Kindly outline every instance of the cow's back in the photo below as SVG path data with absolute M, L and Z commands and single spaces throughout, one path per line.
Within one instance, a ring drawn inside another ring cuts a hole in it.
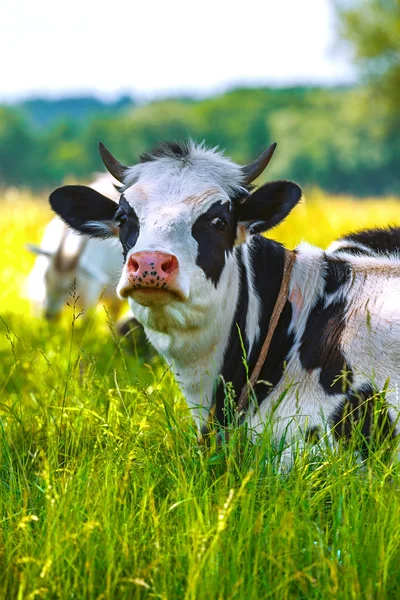
M 342 333 L 341 344 L 343 352 L 351 365 L 356 380 L 363 380 L 370 378 L 375 384 L 378 389 L 382 389 L 390 378 L 390 386 L 394 389 L 400 381 L 400 261 L 396 259 L 385 259 L 363 258 L 354 258 L 352 269 L 352 284 L 347 302 L 346 317 L 346 324 Z

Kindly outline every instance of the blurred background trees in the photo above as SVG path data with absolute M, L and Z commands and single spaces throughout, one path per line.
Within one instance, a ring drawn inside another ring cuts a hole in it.
M 102 140 L 121 161 L 133 164 L 141 152 L 148 150 L 161 140 L 192 137 L 223 149 L 237 161 L 244 163 L 254 158 L 272 141 L 278 141 L 278 150 L 268 172 L 268 178 L 291 178 L 306 186 L 318 186 L 332 193 L 350 193 L 359 196 L 400 193 L 400 0 L 335 0 L 339 35 L 350 48 L 362 76 L 362 84 L 351 87 L 238 88 L 206 99 L 172 98 L 141 104 L 126 95 L 111 103 L 88 97 L 55 100 L 31 100 L 11 106 L 0 106 L 0 186 L 19 185 L 42 188 L 60 184 L 66 179 L 90 180 L 93 173 L 103 169 L 97 150 L 97 141 Z
M 355 62 L 360 68 L 364 80 L 368 82 L 373 99 L 383 105 L 391 119 L 398 124 L 400 119 L 399 109 L 400 101 L 400 0 L 337 0 L 336 5 L 338 16 L 340 37 L 349 42 Z

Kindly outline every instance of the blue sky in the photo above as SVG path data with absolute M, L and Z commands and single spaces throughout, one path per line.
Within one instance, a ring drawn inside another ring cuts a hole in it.
M 73 0 L 63 3 L 47 0 L 21 1 L 2 3 L 0 15 L 0 54 L 2 61 L 0 84 L 0 102 L 34 95 L 57 96 L 93 93 L 105 97 L 114 97 L 122 92 L 145 98 L 182 92 L 204 95 L 238 84 L 264 84 L 287 85 L 298 83 L 343 83 L 355 80 L 355 74 L 347 57 L 336 40 L 334 17 L 330 0 L 241 0 L 237 2 L 222 0 L 202 0 L 194 2 L 179 0 L 110 0 L 106 1 Z

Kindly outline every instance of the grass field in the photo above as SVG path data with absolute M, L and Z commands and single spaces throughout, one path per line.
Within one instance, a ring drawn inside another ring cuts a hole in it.
M 189 413 L 166 365 L 158 358 L 151 358 L 144 345 L 128 353 L 115 335 L 113 326 L 102 307 L 93 314 L 77 318 L 73 297 L 58 325 L 33 318 L 23 294 L 24 281 L 33 261 L 23 244 L 38 241 L 49 214 L 46 205 L 26 194 L 10 190 L 0 202 L 2 217 L 0 227 L 2 285 L 0 291 L 0 599 L 128 599 L 132 598 L 187 599 L 322 599 L 400 598 L 400 469 L 378 452 L 361 466 L 349 448 L 328 449 L 316 457 L 307 451 L 286 476 L 278 473 L 272 459 L 274 450 L 267 433 L 254 445 L 245 442 L 239 434 L 232 436 L 226 448 L 209 450 L 199 447 Z M 302 239 L 324 246 L 340 235 L 359 227 L 400 223 L 400 200 L 358 202 L 347 197 L 333 200 L 315 191 L 272 236 L 292 247 Z

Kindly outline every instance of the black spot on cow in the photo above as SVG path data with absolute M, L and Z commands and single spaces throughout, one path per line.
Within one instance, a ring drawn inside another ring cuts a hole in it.
M 340 343 L 343 330 L 345 326 L 345 302 L 332 303 L 326 308 L 324 298 L 321 297 L 310 314 L 301 340 L 300 351 L 300 358 L 303 368 L 309 371 L 320 368 L 320 383 L 328 395 L 332 395 L 345 392 L 352 380 L 352 373 L 342 353 Z
M 219 201 L 215 203 L 204 213 L 198 218 L 192 227 L 192 234 L 198 245 L 198 250 L 196 263 L 204 272 L 207 278 L 211 280 L 216 288 L 225 264 L 227 254 L 232 253 L 236 232 L 236 222 L 229 203 L 224 203 Z
M 123 249 L 124 262 L 126 259 L 127 253 L 133 248 L 137 241 L 139 234 L 139 221 L 135 211 L 122 195 L 121 197 L 118 210 L 116 214 L 116 222 L 119 223 L 119 236 Z
M 305 432 L 304 436 L 307 443 L 316 444 L 320 439 L 320 430 L 318 426 L 311 426 L 313 427 L 308 427 Z
M 326 265 L 325 284 L 325 293 L 329 294 L 337 292 L 340 288 L 350 282 L 352 271 L 351 265 L 346 260 L 334 260 L 325 258 Z
M 361 448 L 364 458 L 368 455 L 369 448 L 372 442 L 380 443 L 386 439 L 393 439 L 395 436 L 395 426 L 390 417 L 386 403 L 382 395 L 376 392 L 371 384 L 365 384 L 356 390 L 350 390 L 347 394 L 338 408 L 331 417 L 331 421 L 334 428 L 335 437 L 348 441 L 352 438 L 354 432 L 357 431 L 361 436 Z
M 388 253 L 395 252 L 400 252 L 400 227 L 387 227 L 389 228 L 370 229 L 352 233 L 342 238 L 343 240 L 355 242 L 363 245 L 371 249 L 375 252 L 384 252 Z M 354 249 L 354 253 L 361 254 L 363 253 L 362 249 Z

